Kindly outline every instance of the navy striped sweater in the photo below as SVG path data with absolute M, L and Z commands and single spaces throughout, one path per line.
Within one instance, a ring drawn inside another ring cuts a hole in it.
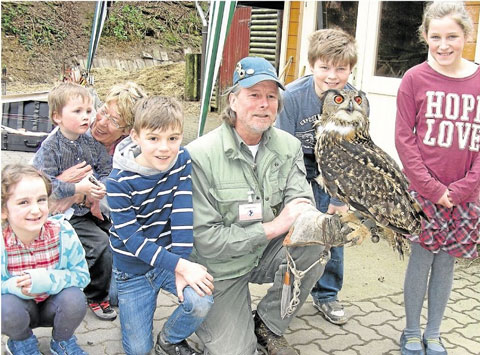
M 161 172 L 139 166 L 135 161 L 135 146 L 128 137 L 118 146 L 114 156 L 114 168 L 106 182 L 108 204 L 111 210 L 111 217 L 113 224 L 110 230 L 110 244 L 113 254 L 113 264 L 118 270 L 135 274 L 143 274 L 155 267 L 174 271 L 180 257 L 187 259 L 192 251 L 193 243 L 193 222 L 191 168 L 191 162 L 189 153 L 185 148 L 181 147 L 176 160 L 171 168 L 166 171 Z M 149 174 L 142 174 L 143 170 L 150 170 Z

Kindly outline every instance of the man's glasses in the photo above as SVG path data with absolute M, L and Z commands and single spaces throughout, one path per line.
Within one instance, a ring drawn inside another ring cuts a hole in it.
M 119 121 L 119 119 L 107 113 L 107 109 L 105 105 L 104 105 L 99 109 L 98 113 L 103 117 L 108 119 L 114 127 L 118 129 L 123 129 L 128 127 L 126 126 L 120 126 Z

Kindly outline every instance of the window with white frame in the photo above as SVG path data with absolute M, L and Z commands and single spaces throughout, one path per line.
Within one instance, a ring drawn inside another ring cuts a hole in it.
M 355 37 L 358 9 L 358 1 L 320 1 L 317 6 L 317 29 L 339 27 L 348 33 Z
M 408 69 L 426 60 L 427 58 L 427 48 L 420 40 L 418 34 L 418 29 L 421 24 L 423 11 L 426 2 L 416 1 L 382 1 L 380 11 L 380 23 L 374 75 L 379 76 L 397 78 L 401 78 Z

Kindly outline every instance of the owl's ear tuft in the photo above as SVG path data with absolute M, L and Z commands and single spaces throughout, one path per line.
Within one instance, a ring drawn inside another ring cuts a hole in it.
M 360 90 L 359 92 L 358 90 L 359 95 L 363 98 L 363 103 L 362 105 L 365 109 L 365 113 L 367 117 L 369 117 L 370 111 L 369 101 L 367 97 L 366 93 Z

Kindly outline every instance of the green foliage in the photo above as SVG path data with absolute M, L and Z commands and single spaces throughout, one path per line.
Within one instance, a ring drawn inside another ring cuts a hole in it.
M 126 41 L 132 41 L 145 39 L 147 37 L 151 37 L 157 40 L 161 43 L 172 45 L 176 45 L 185 40 L 196 41 L 201 32 L 202 25 L 201 21 L 194 8 L 192 9 L 193 2 L 134 2 L 115 2 L 111 8 L 106 22 L 104 28 L 104 35 L 113 37 L 117 40 Z
M 32 50 L 35 45 L 44 46 L 50 46 L 55 43 L 60 42 L 66 37 L 66 33 L 59 24 L 55 23 L 51 20 L 52 16 L 49 16 L 48 12 L 33 16 L 31 3 L 15 2 L 3 2 L 1 6 L 2 8 L 2 30 L 5 35 L 12 35 L 16 36 L 21 44 L 28 50 Z M 53 5 L 49 3 L 49 11 L 54 11 Z
M 171 32 L 166 32 L 168 33 L 165 33 L 164 39 L 166 42 L 167 43 L 171 45 L 176 45 L 179 41 L 178 36 Z
M 110 37 L 112 41 L 136 42 L 151 38 L 160 45 L 171 46 L 201 46 L 201 34 L 202 24 L 197 12 L 193 1 L 120 1 L 111 3 L 108 12 L 108 16 L 102 32 L 102 37 Z M 76 8 L 73 2 L 50 1 L 1 1 L 1 7 L 2 11 L 1 24 L 2 35 L 14 37 L 34 56 L 36 52 L 34 48 L 45 47 L 60 47 L 65 43 L 64 39 L 73 32 L 81 33 L 90 37 L 93 18 L 93 11 L 86 11 L 83 15 L 82 27 L 77 26 L 72 30 L 70 17 Z M 207 7 L 208 3 L 202 1 L 200 6 Z
M 24 15 L 28 12 L 28 5 L 20 3 L 7 3 L 3 2 L 1 6 L 2 12 L 1 22 L 2 26 L 2 30 L 5 35 L 16 35 L 21 31 L 16 25 L 16 20 Z
M 105 27 L 105 35 L 113 36 L 119 40 L 130 40 L 143 38 L 146 25 L 141 15 L 141 11 L 136 7 L 131 5 L 125 5 L 119 10 L 121 11 L 112 12 L 107 21 Z

